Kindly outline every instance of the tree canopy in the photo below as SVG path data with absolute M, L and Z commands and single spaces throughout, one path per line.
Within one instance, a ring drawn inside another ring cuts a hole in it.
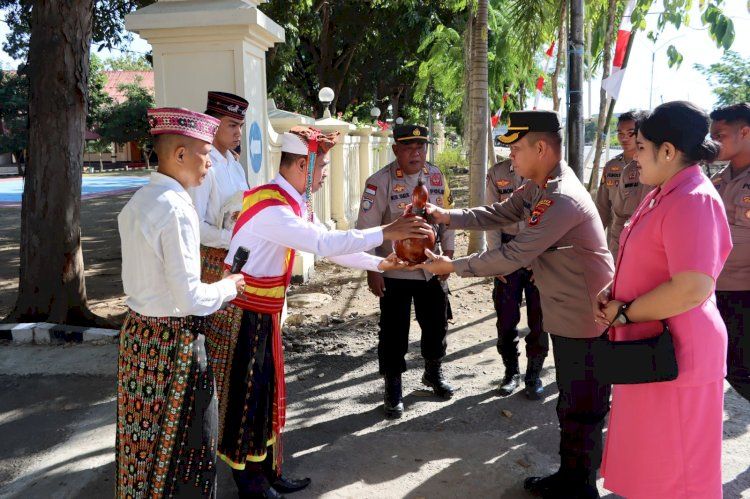
M 697 69 L 707 76 L 712 85 L 713 91 L 717 98 L 717 106 L 725 106 L 742 102 L 750 102 L 750 60 L 746 59 L 736 52 L 732 51 L 727 51 L 719 62 L 707 66 L 696 64 Z

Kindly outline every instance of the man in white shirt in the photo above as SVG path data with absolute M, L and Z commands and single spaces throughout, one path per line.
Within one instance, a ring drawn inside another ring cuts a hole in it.
M 239 96 L 223 92 L 210 91 L 207 97 L 206 114 L 214 117 L 220 120 L 220 125 L 214 138 L 210 158 L 212 166 L 202 184 L 188 190 L 194 203 L 200 222 L 201 260 L 201 277 L 203 282 L 211 283 L 221 279 L 223 272 L 223 262 L 228 248 L 233 226 L 241 207 L 243 193 L 249 189 L 245 170 L 237 160 L 233 151 L 240 143 L 248 101 Z
M 121 331 L 118 365 L 117 443 L 116 448 L 117 478 L 116 497 L 187 496 L 210 497 L 215 493 L 217 416 L 213 377 L 208 369 L 200 320 L 194 317 L 211 314 L 225 302 L 234 298 L 245 283 L 242 275 L 230 275 L 213 284 L 200 283 L 199 228 L 196 213 L 186 189 L 200 184 L 210 168 L 209 151 L 219 120 L 183 109 L 162 108 L 148 110 L 148 117 L 159 158 L 158 171 L 152 175 L 149 183 L 133 195 L 118 217 L 122 251 L 122 280 L 129 310 Z
M 365 230 L 329 231 L 312 213 L 309 196 L 323 185 L 327 174 L 327 151 L 334 145 L 337 134 L 324 135 L 313 129 L 296 127 L 282 137 L 282 155 L 279 173 L 270 183 L 246 192 L 242 210 L 235 227 L 225 265 L 230 265 L 239 246 L 249 249 L 249 259 L 242 269 L 246 282 L 245 288 L 231 304 L 241 310 L 239 334 L 227 339 L 227 346 L 216 350 L 225 353 L 225 358 L 212 359 L 212 367 L 225 370 L 220 395 L 220 418 L 219 455 L 232 469 L 241 497 L 279 497 L 279 493 L 294 492 L 309 485 L 310 478 L 296 480 L 281 475 L 281 433 L 285 420 L 285 389 L 283 352 L 281 344 L 281 315 L 292 270 L 295 251 L 312 252 L 343 265 L 378 272 L 405 267 L 393 254 L 384 259 L 364 252 L 381 245 L 384 239 L 396 240 L 412 237 L 425 237 L 432 229 L 421 218 L 399 219 L 390 224 Z

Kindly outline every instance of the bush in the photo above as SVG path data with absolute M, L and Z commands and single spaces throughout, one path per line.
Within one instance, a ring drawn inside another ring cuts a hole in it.
M 453 169 L 462 167 L 467 169 L 469 165 L 468 158 L 462 156 L 461 149 L 457 147 L 448 147 L 435 156 L 435 165 L 440 168 L 444 175 L 449 178 L 452 174 Z

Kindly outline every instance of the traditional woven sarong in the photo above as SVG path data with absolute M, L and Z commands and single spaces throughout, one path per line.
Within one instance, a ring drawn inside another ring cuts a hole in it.
M 231 355 L 234 351 L 239 332 L 240 322 L 242 318 L 242 311 L 236 307 L 231 305 L 219 310 L 207 318 L 205 331 L 207 355 L 215 378 L 217 396 L 219 401 L 219 435 L 222 430 L 223 414 L 226 410 L 226 397 L 221 396 L 226 379 L 231 369 Z M 222 279 L 225 268 L 224 261 L 228 253 L 227 249 L 202 246 L 200 247 L 201 257 L 201 281 L 210 284 Z
M 281 432 L 285 423 L 286 393 L 280 319 L 293 266 L 294 250 L 286 248 L 286 275 L 271 277 L 256 277 L 245 274 L 245 287 L 228 308 L 235 311 L 232 316 L 235 320 L 239 315 L 239 335 L 229 340 L 230 346 L 226 357 L 211 362 L 224 368 L 223 385 L 220 391 L 220 435 L 218 449 L 219 456 L 234 469 L 243 470 L 248 462 L 264 462 L 270 446 L 273 451 L 273 463 L 279 473 L 282 459 L 281 444 Z M 286 206 L 300 217 L 300 206 L 280 187 L 270 184 L 248 191 L 243 202 L 243 209 L 235 226 L 235 232 L 267 206 Z
M 216 411 L 213 377 L 206 358 L 203 335 L 197 332 L 199 319 L 145 317 L 130 310 L 121 331 L 118 364 L 118 381 L 116 462 L 117 472 L 116 498 L 215 497 L 217 428 Z

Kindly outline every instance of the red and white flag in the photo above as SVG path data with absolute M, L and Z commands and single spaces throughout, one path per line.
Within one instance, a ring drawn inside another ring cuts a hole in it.
M 636 4 L 636 0 L 629 0 L 624 12 L 619 30 L 617 34 L 615 53 L 612 62 L 612 70 L 610 76 L 602 80 L 602 87 L 611 99 L 617 100 L 625 73 L 625 70 L 622 68 L 628 43 L 632 33 L 632 27 L 631 16 Z
M 538 77 L 536 84 L 536 92 L 533 109 L 536 110 L 539 102 L 544 85 L 545 80 L 544 76 L 548 73 L 551 59 L 554 52 L 555 40 L 553 40 L 550 46 L 546 52 L 546 59 L 545 66 L 543 74 Z
M 491 125 L 494 129 L 497 125 L 504 109 L 506 102 L 508 98 L 508 94 L 507 92 L 503 94 L 501 107 L 498 110 L 491 118 Z

